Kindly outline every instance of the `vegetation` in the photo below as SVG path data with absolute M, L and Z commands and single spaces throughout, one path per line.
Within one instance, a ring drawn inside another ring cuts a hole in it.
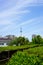
M 43 65 L 42 59 L 38 56 L 34 55 L 35 54 L 31 55 L 31 53 L 29 56 L 27 52 L 17 52 L 17 53 L 13 55 L 7 65 Z
M 30 44 L 33 45 L 34 45 L 34 44 L 38 46 L 29 47 L 31 48 L 27 47 L 29 48 L 27 49 L 22 52 L 17 52 L 17 53 L 13 55 L 8 63 L 8 65 L 15 65 L 13 64 L 18 65 L 43 65 L 43 49 L 42 51 L 43 47 L 43 38 L 39 35 L 35 36 L 33 39 L 32 37 L 32 42 Z M 19 45 L 25 45 L 25 40 L 25 39 L 21 37 L 17 39 L 19 40 L 17 42 L 21 44 Z M 27 44 L 27 40 L 26 42 Z M 29 40 L 28 42 L 29 43 Z M 29 46 L 29 45 L 28 44 L 28 46 Z
M 25 45 L 29 44 L 29 42 L 28 38 L 22 37 L 17 37 L 19 38 L 15 38 L 15 39 L 11 41 L 9 45 L 11 46 L 11 45 L 22 46 L 20 45 Z
M 16 46 L 27 45 L 31 43 L 31 42 L 29 42 L 28 38 L 22 37 L 17 37 L 9 43 L 10 46 L 15 45 Z M 32 42 L 34 44 L 43 44 L 43 38 L 39 35 L 35 35 L 37 36 L 32 37 Z
M 36 36 L 32 38 L 32 43 L 35 44 L 43 44 L 43 38 L 39 35 Z
M 39 56 L 43 58 L 43 46 L 41 46 L 39 47 L 30 48 L 26 50 L 24 50 L 24 52 L 28 52 L 28 54 L 41 55 Z
M 26 45 L 18 46 L 10 46 L 4 47 L 0 47 L 0 52 L 8 50 L 10 51 L 11 50 L 16 50 L 29 48 L 36 46 L 36 47 L 41 45 L 35 44 L 28 44 L 30 45 Z
M 8 50 L 10 51 L 11 50 L 19 50 L 23 49 L 23 51 L 21 53 L 20 51 L 12 55 L 12 56 L 8 62 L 7 65 L 43 65 L 43 38 L 39 35 L 35 35 L 37 36 L 32 37 L 32 42 L 28 42 L 30 41 L 26 38 L 24 37 L 19 37 L 14 39 L 16 40 L 12 40 L 9 45 L 10 46 L 4 47 L 0 47 L 0 52 Z M 17 46 L 14 46 L 15 45 Z M 1 64 L 0 63 L 0 65 L 1 65 Z M 2 65 L 3 65 L 3 64 L 2 63 Z M 5 63 L 5 65 L 6 65 L 6 64 Z

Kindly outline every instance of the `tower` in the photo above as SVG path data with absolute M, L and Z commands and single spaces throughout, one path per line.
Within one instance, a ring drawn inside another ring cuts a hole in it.
M 22 26 L 20 29 L 20 36 L 22 36 Z

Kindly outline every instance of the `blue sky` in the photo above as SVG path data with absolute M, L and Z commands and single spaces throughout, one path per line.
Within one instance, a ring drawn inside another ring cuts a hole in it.
M 42 36 L 43 38 L 43 0 L 0 0 L 0 36 L 10 35 L 8 34 L 12 35 L 15 34 L 13 35 L 20 36 L 20 29 L 22 26 L 22 32 L 23 30 L 22 35 L 28 37 L 30 40 L 32 36 L 32 34 L 37 34 L 38 36 L 38 34 Z

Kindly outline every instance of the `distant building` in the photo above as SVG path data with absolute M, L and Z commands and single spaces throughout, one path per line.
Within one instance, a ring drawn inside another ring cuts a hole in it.
M 37 36 L 34 34 L 33 33 L 32 38 L 35 38 Z
M 8 35 L 4 37 L 0 37 L 0 47 L 3 46 L 1 47 L 5 46 L 9 46 L 7 45 L 9 44 L 11 40 L 15 39 L 15 36 L 13 35 Z
M 7 46 L 12 39 L 3 37 L 1 37 L 0 40 L 0 46 Z
M 15 35 L 6 35 L 5 37 L 12 39 L 15 39 Z

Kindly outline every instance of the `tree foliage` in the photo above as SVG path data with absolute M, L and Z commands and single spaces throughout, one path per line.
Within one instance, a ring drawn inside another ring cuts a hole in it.
M 35 44 L 43 44 L 43 38 L 39 35 L 35 36 L 33 39 L 32 37 L 32 42 Z
M 15 38 L 15 39 L 11 41 L 9 45 L 17 45 L 15 46 L 21 45 L 25 45 L 29 44 L 29 42 L 28 38 L 22 37 L 19 37 Z
M 31 45 L 31 42 L 29 42 L 28 38 L 22 37 L 16 37 L 15 39 L 11 41 L 9 45 L 16 45 L 17 46 L 22 45 L 26 45 L 30 43 Z M 39 35 L 37 35 L 32 38 L 32 43 L 35 44 L 43 44 L 43 38 Z

